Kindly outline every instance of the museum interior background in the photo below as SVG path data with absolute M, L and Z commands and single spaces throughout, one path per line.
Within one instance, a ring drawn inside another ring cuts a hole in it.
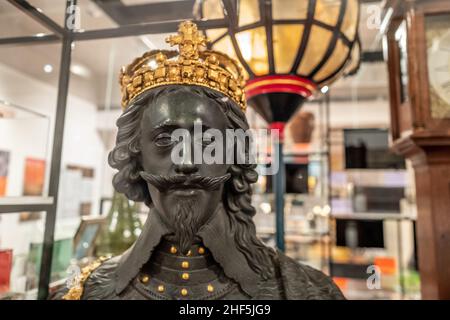
M 121 112 L 118 74 L 121 67 L 148 50 L 169 48 L 164 38 L 176 31 L 179 21 L 193 19 L 213 42 L 214 48 L 237 58 L 247 66 L 250 78 L 275 74 L 300 76 L 314 85 L 299 108 L 285 119 L 283 155 L 284 180 L 262 175 L 254 187 L 255 221 L 259 235 L 267 244 L 284 248 L 287 255 L 330 274 L 348 299 L 450 299 L 450 257 L 445 254 L 450 248 L 450 5 L 447 1 L 299 0 L 204 0 L 77 0 L 9 0 L 0 2 L 0 299 L 45 299 L 55 286 L 64 282 L 74 267 L 85 265 L 97 255 L 122 252 L 135 240 L 146 217 L 144 205 L 131 203 L 113 191 L 111 180 L 114 172 L 107 164 L 107 156 L 114 144 L 116 132 L 115 122 Z M 252 128 L 267 128 L 276 121 L 250 103 L 246 113 Z M 264 163 L 276 150 L 272 148 L 259 156 Z M 277 111 L 287 108 L 279 103 L 269 106 Z M 283 215 L 278 206 L 284 202 Z

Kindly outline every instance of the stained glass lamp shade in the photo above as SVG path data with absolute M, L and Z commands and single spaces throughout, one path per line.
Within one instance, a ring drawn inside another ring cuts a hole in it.
M 229 23 L 228 28 L 205 30 L 212 48 L 223 52 L 240 61 L 247 77 L 246 94 L 249 104 L 269 122 L 287 122 L 304 100 L 323 87 L 328 86 L 340 77 L 356 69 L 359 64 L 360 48 L 357 32 L 359 9 L 359 0 L 202 0 L 198 8 L 198 14 L 201 18 L 212 19 L 226 18 Z

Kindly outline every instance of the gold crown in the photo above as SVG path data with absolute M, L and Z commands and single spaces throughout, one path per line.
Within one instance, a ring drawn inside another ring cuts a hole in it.
M 244 112 L 246 108 L 246 102 L 243 88 L 245 84 L 241 68 L 235 60 L 220 52 L 209 50 L 199 50 L 206 45 L 207 39 L 198 32 L 197 25 L 190 21 L 180 23 L 177 35 L 169 36 L 166 40 L 171 46 L 178 45 L 179 51 L 155 50 L 146 53 L 126 67 L 122 67 L 119 80 L 122 93 L 122 108 L 125 109 L 132 100 L 142 93 L 150 89 L 171 84 L 196 85 L 210 88 L 222 93 L 237 103 Z

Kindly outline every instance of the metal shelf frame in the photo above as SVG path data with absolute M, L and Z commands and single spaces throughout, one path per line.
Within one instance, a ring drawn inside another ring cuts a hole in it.
M 47 211 L 51 209 L 53 205 L 53 197 L 40 197 L 26 196 L 24 197 L 10 197 L 0 198 L 0 214 L 14 213 L 24 211 L 36 212 L 41 211 Z

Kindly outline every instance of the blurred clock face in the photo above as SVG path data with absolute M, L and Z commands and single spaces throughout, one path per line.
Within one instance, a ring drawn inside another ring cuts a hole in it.
M 450 104 L 450 30 L 440 38 L 436 38 L 435 41 L 429 51 L 428 56 L 428 60 L 430 72 L 430 80 L 431 84 L 438 94 L 446 103 Z
M 450 118 L 450 14 L 444 15 L 432 16 L 427 19 L 427 29 L 426 33 L 427 39 L 428 69 L 429 73 L 431 113 L 433 118 Z

